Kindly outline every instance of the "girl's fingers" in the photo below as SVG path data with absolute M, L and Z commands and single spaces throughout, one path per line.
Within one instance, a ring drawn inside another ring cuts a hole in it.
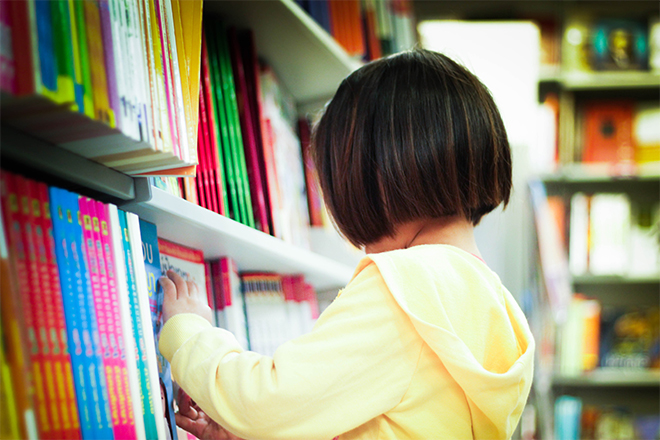
M 200 438 L 202 435 L 203 427 L 199 425 L 196 421 L 184 416 L 177 412 L 175 415 L 176 424 L 180 427 L 194 435 L 196 437 Z
M 189 296 L 188 287 L 186 281 L 178 274 L 171 270 L 167 270 L 167 277 L 172 281 L 173 281 L 176 286 L 177 294 L 178 298 L 183 298 Z
M 170 279 L 165 276 L 161 276 L 159 280 L 163 290 L 165 300 L 169 299 L 174 300 L 177 298 L 177 288 L 175 284 Z

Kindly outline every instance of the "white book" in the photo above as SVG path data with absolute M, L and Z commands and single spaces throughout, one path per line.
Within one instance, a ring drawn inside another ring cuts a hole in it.
M 141 388 L 138 379 L 137 361 L 135 356 L 136 350 L 129 300 L 128 282 L 125 267 L 122 233 L 118 215 L 117 207 L 112 204 L 108 205 L 110 227 L 112 240 L 114 251 L 114 264 L 117 282 L 120 316 L 122 327 L 125 357 L 126 361 L 131 399 L 137 439 L 146 439 L 146 435 L 144 421 L 144 416 L 141 403 Z
M 597 194 L 591 197 L 590 210 L 590 223 L 589 271 L 594 275 L 624 275 L 627 271 L 629 258 L 630 216 L 630 201 L 626 194 Z
M 135 269 L 137 293 L 141 315 L 143 328 L 143 333 L 145 340 L 145 349 L 147 353 L 147 366 L 149 373 L 149 379 L 150 383 L 152 404 L 157 414 L 162 414 L 164 411 L 163 404 L 161 400 L 161 393 L 152 320 L 150 309 L 147 276 L 144 263 L 144 257 L 138 216 L 131 213 L 126 213 L 133 260 L 133 265 Z M 156 423 L 159 440 L 166 440 L 166 433 L 164 423 Z
M 569 243 L 569 266 L 571 274 L 575 276 L 583 275 L 587 273 L 589 252 L 588 252 L 589 222 L 589 197 L 583 193 L 575 193 L 571 199 L 570 210 Z

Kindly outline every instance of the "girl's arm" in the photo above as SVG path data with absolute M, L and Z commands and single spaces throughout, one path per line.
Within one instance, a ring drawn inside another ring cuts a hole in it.
M 375 264 L 371 263 L 364 268 L 320 317 L 312 332 L 280 346 L 276 351 L 273 358 L 242 350 L 233 335 L 225 330 L 212 327 L 206 319 L 191 313 L 177 314 L 168 320 L 161 333 L 160 350 L 171 363 L 173 377 L 205 413 L 236 435 L 247 438 L 270 439 L 329 439 L 355 428 L 395 407 L 402 399 L 409 385 L 421 352 L 422 342 L 409 319 L 394 301 Z M 165 292 L 173 288 L 164 284 Z

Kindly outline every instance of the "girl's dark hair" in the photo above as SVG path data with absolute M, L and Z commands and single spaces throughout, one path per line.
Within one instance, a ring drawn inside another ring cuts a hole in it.
M 351 74 L 343 81 L 314 129 L 312 140 L 312 152 L 326 204 L 340 231 L 356 246 L 372 243 L 393 234 L 396 225 L 412 220 L 457 215 L 462 215 L 476 225 L 484 215 L 509 200 L 512 178 L 510 147 L 502 120 L 488 89 L 468 70 L 442 54 L 426 50 L 417 49 L 369 63 Z

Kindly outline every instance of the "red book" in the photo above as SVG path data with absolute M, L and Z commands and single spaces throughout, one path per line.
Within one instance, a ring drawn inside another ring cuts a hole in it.
M 215 212 L 219 213 L 219 209 L 217 197 L 217 183 L 215 177 L 215 166 L 213 159 L 212 147 L 209 139 L 208 120 L 208 110 L 206 97 L 200 90 L 200 97 L 199 101 L 200 105 L 200 134 L 203 139 L 202 145 L 203 147 L 203 156 L 205 163 L 205 172 L 204 183 L 207 195 L 207 204 L 209 209 Z
M 28 7 L 30 6 L 28 1 L 9 1 L 12 26 L 12 46 L 15 68 L 15 96 L 21 96 L 35 93 L 34 66 L 32 60 L 33 49 L 32 45 L 36 43 L 31 40 L 31 30 Z
M 612 101 L 608 102 L 593 102 L 585 105 L 585 124 L 586 128 L 585 145 L 582 161 L 591 163 L 598 162 L 618 163 L 623 162 L 629 162 L 634 160 L 634 150 L 632 125 L 633 121 L 634 105 L 632 101 Z
M 38 269 L 38 281 L 41 289 L 36 293 L 40 309 L 39 318 L 44 325 L 42 329 L 42 343 L 45 349 L 45 355 L 50 368 L 47 374 L 52 374 L 48 386 L 53 388 L 48 392 L 53 399 L 53 403 L 61 418 L 61 435 L 65 438 L 70 438 L 75 435 L 80 435 L 79 429 L 75 431 L 72 426 L 71 407 L 67 395 L 61 343 L 57 336 L 59 330 L 62 326 L 63 322 L 57 322 L 55 307 L 55 294 L 61 296 L 59 282 L 59 278 L 52 278 L 51 273 L 49 255 L 47 251 L 47 240 L 43 217 L 43 206 L 40 200 L 38 184 L 33 181 L 24 179 L 25 189 L 29 199 L 27 220 L 31 228 L 36 265 Z M 77 411 L 75 405 L 73 409 Z
M 260 70 L 255 43 L 253 31 L 247 30 L 242 33 L 239 37 L 239 43 L 241 47 L 242 56 L 247 88 L 246 90 L 249 103 L 249 107 L 250 116 L 253 122 L 253 130 L 257 151 L 256 155 L 258 163 L 259 172 L 262 180 L 262 191 L 268 223 L 269 233 L 274 234 L 271 203 L 268 183 L 268 178 L 266 169 L 264 137 L 264 121 L 261 116 L 262 99 L 261 95 L 260 78 Z
M 248 179 L 250 184 L 252 203 L 257 229 L 268 234 L 270 233 L 263 181 L 258 158 L 259 154 L 255 132 L 257 128 L 256 123 L 252 118 L 252 114 L 244 65 L 235 28 L 230 28 L 228 36 L 232 63 L 236 85 L 237 102 L 241 129 L 245 145 L 245 153 Z
M 323 206 L 323 202 L 318 183 L 316 171 L 311 157 L 310 148 L 310 129 L 308 121 L 302 117 L 299 121 L 299 133 L 301 144 L 304 167 L 304 172 L 310 222 L 310 226 L 323 226 L 322 212 Z
M 49 295 L 50 283 L 43 285 L 41 280 L 47 277 L 47 265 L 45 261 L 40 261 L 39 256 L 37 237 L 42 232 L 40 227 L 38 228 L 32 212 L 32 203 L 29 180 L 21 176 L 15 176 L 15 187 L 19 202 L 19 218 L 22 224 L 25 254 L 27 259 L 27 265 L 30 302 L 31 300 L 35 335 L 39 352 L 37 361 L 42 363 L 43 397 L 48 412 L 52 438 L 63 438 L 62 415 L 60 409 L 61 402 L 57 394 L 55 383 L 55 370 L 53 360 L 51 343 L 48 338 L 53 320 L 52 310 L 47 299 Z M 37 384 L 37 394 L 39 397 L 39 388 Z
M 27 281 L 25 259 L 20 232 L 20 223 L 17 218 L 18 210 L 18 202 L 14 189 L 10 188 L 13 175 L 4 171 L 0 175 L 1 181 L 2 223 L 0 252 L 2 256 L 2 272 L 0 276 L 0 306 L 2 330 L 6 345 L 6 358 L 10 369 L 18 421 L 18 432 L 21 438 L 33 438 L 43 433 L 42 427 L 38 427 L 35 419 L 36 399 L 34 378 L 32 372 L 31 352 L 32 342 L 28 337 L 28 322 L 32 324 L 30 302 L 24 300 Z
M 57 358 L 61 365 L 62 383 L 66 400 L 65 404 L 69 409 L 69 415 L 71 419 L 71 427 L 67 438 L 74 439 L 82 438 L 79 421 L 78 410 L 73 379 L 71 359 L 69 354 L 65 320 L 58 266 L 56 258 L 52 221 L 50 215 L 48 188 L 46 184 L 36 183 L 36 193 L 41 209 L 41 223 L 44 235 L 45 250 L 47 257 L 48 272 L 52 281 L 51 287 L 52 295 L 52 304 L 55 321 L 55 343 L 59 345 Z
M 203 134 L 203 124 L 201 106 L 201 98 L 200 101 L 200 105 L 198 131 L 198 155 L 199 163 L 197 168 L 198 172 L 196 177 L 198 194 L 200 203 L 199 205 L 210 210 L 210 203 L 208 195 L 208 177 L 207 170 L 206 151 L 207 147 L 205 142 L 205 138 Z

